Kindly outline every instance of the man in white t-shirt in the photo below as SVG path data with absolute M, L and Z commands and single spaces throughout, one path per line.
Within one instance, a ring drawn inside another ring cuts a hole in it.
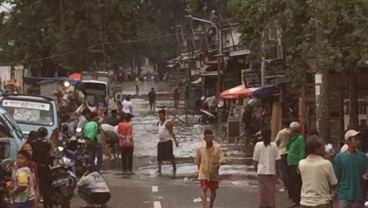
M 275 191 L 277 180 L 277 176 L 278 168 L 277 161 L 281 159 L 278 147 L 276 143 L 271 141 L 271 132 L 270 128 L 265 128 L 261 130 L 261 134 L 263 139 L 263 141 L 256 143 L 253 156 L 254 164 L 255 171 L 257 172 L 259 184 L 259 207 L 275 207 Z
M 133 105 L 131 101 L 130 96 L 127 96 L 122 103 L 122 110 L 124 113 L 128 113 L 132 114 L 133 113 L 132 108 Z
M 317 136 L 314 135 L 309 137 L 306 143 L 305 151 L 307 155 L 306 159 L 302 159 L 299 163 L 299 169 L 302 180 L 301 199 L 300 205 L 304 208 L 320 207 L 323 208 L 333 208 L 333 193 L 335 188 L 337 184 L 337 179 L 334 172 L 333 166 L 330 161 L 323 158 L 325 151 L 325 146 L 323 140 Z

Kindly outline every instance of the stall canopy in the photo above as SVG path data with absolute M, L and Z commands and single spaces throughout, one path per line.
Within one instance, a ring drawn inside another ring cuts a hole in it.
M 260 88 L 246 88 L 243 84 L 236 87 L 223 91 L 220 95 L 221 98 L 230 99 L 234 99 L 244 97 L 252 96 L 254 91 L 255 91 Z
M 81 80 L 81 73 L 73 73 L 69 75 L 69 78 L 75 80 Z
M 24 77 L 23 80 L 25 84 L 36 84 L 42 81 L 68 81 L 70 84 L 75 85 L 79 83 L 79 81 L 75 80 L 65 77 L 52 77 L 54 78 L 46 77 Z
M 253 92 L 253 96 L 258 98 L 262 98 L 272 96 L 274 94 L 279 92 L 279 88 L 274 85 L 266 85 Z

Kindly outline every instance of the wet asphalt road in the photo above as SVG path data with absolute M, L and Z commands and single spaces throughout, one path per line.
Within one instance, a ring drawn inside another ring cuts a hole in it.
M 196 178 L 196 167 L 193 163 L 193 158 L 196 148 L 200 145 L 202 140 L 201 136 L 205 128 L 212 128 L 218 132 L 218 136 L 217 140 L 223 147 L 227 160 L 227 164 L 221 167 L 220 172 L 222 179 L 216 200 L 215 207 L 220 208 L 257 208 L 258 189 L 255 174 L 251 167 L 244 164 L 250 158 L 245 158 L 245 154 L 232 144 L 227 144 L 226 140 L 221 138 L 220 128 L 215 126 L 210 126 L 204 127 L 196 124 L 197 117 L 191 115 L 188 117 L 189 125 L 183 125 L 179 122 L 175 122 L 174 130 L 180 143 L 179 148 L 174 147 L 174 153 L 177 159 L 178 170 L 176 179 L 171 179 L 171 165 L 168 164 L 163 166 L 163 176 L 160 177 L 154 173 L 157 169 L 156 160 L 156 146 L 158 141 L 157 128 L 157 114 L 150 114 L 147 100 L 143 99 L 151 87 L 155 87 L 158 92 L 162 95 L 167 94 L 167 99 L 157 101 L 159 105 L 171 106 L 170 95 L 170 91 L 171 87 L 164 83 L 155 84 L 151 82 L 144 84 L 145 88 L 141 88 L 142 97 L 133 99 L 133 126 L 135 142 L 134 155 L 134 163 L 133 163 L 135 175 L 131 176 L 125 176 L 121 175 L 121 161 L 112 159 L 105 159 L 104 161 L 102 174 L 109 186 L 112 194 L 112 198 L 108 204 L 108 207 L 117 208 L 191 208 L 202 207 L 198 199 L 199 193 L 199 184 Z M 281 192 L 277 194 L 277 207 L 286 207 L 289 205 L 286 194 Z M 135 93 L 134 83 L 123 84 L 124 93 L 131 94 Z M 76 194 L 72 201 L 72 207 L 79 207 L 85 204 Z

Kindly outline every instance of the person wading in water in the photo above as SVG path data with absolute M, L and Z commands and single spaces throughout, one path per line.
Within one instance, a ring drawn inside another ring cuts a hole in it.
M 178 147 L 178 143 L 176 139 L 175 135 L 173 131 L 173 127 L 172 123 L 166 120 L 166 111 L 164 110 L 160 110 L 159 113 L 158 131 L 159 137 L 159 141 L 157 147 L 158 173 L 160 176 L 161 174 L 161 170 L 162 162 L 165 161 L 171 161 L 173 168 L 173 176 L 175 179 L 176 175 L 176 166 L 175 157 L 173 153 L 173 148 L 172 139 L 174 140 L 176 147 Z

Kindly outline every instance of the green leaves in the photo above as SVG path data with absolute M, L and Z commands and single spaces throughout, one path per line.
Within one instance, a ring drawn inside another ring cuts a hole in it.
M 74 70 L 104 69 L 116 65 L 124 65 L 129 63 L 128 58 L 141 59 L 145 57 L 153 57 L 157 60 L 163 60 L 168 56 L 172 57 L 176 47 L 175 36 L 169 40 L 144 40 L 154 37 L 175 33 L 170 27 L 174 27 L 184 15 L 184 0 L 164 0 L 150 1 L 132 0 L 128 1 L 112 0 L 86 1 L 64 0 L 31 0 L 13 0 L 14 9 L 8 13 L 9 19 L 0 26 L 0 62 L 8 62 L 21 63 L 32 66 L 37 65 L 43 67 L 45 60 L 64 67 Z M 150 10 L 153 6 L 156 10 Z M 129 43 L 130 41 L 136 41 L 135 43 Z M 8 45 L 10 41 L 14 45 Z M 153 21 L 149 22 L 150 17 Z M 142 39 L 142 41 L 135 40 Z
M 267 34 L 269 27 L 276 24 L 280 29 L 288 70 L 303 73 L 310 67 L 305 67 L 308 60 L 303 57 L 306 52 L 311 51 L 315 54 L 317 66 L 316 70 L 340 70 L 344 68 L 344 64 L 349 63 L 361 63 L 367 61 L 368 29 L 368 1 L 362 0 L 336 0 L 332 1 L 328 0 L 296 0 L 292 1 L 282 0 L 230 0 L 228 6 L 240 22 L 240 30 L 242 33 L 242 40 L 251 46 L 252 58 L 258 61 L 260 56 L 262 56 L 261 45 L 261 37 L 262 31 Z

